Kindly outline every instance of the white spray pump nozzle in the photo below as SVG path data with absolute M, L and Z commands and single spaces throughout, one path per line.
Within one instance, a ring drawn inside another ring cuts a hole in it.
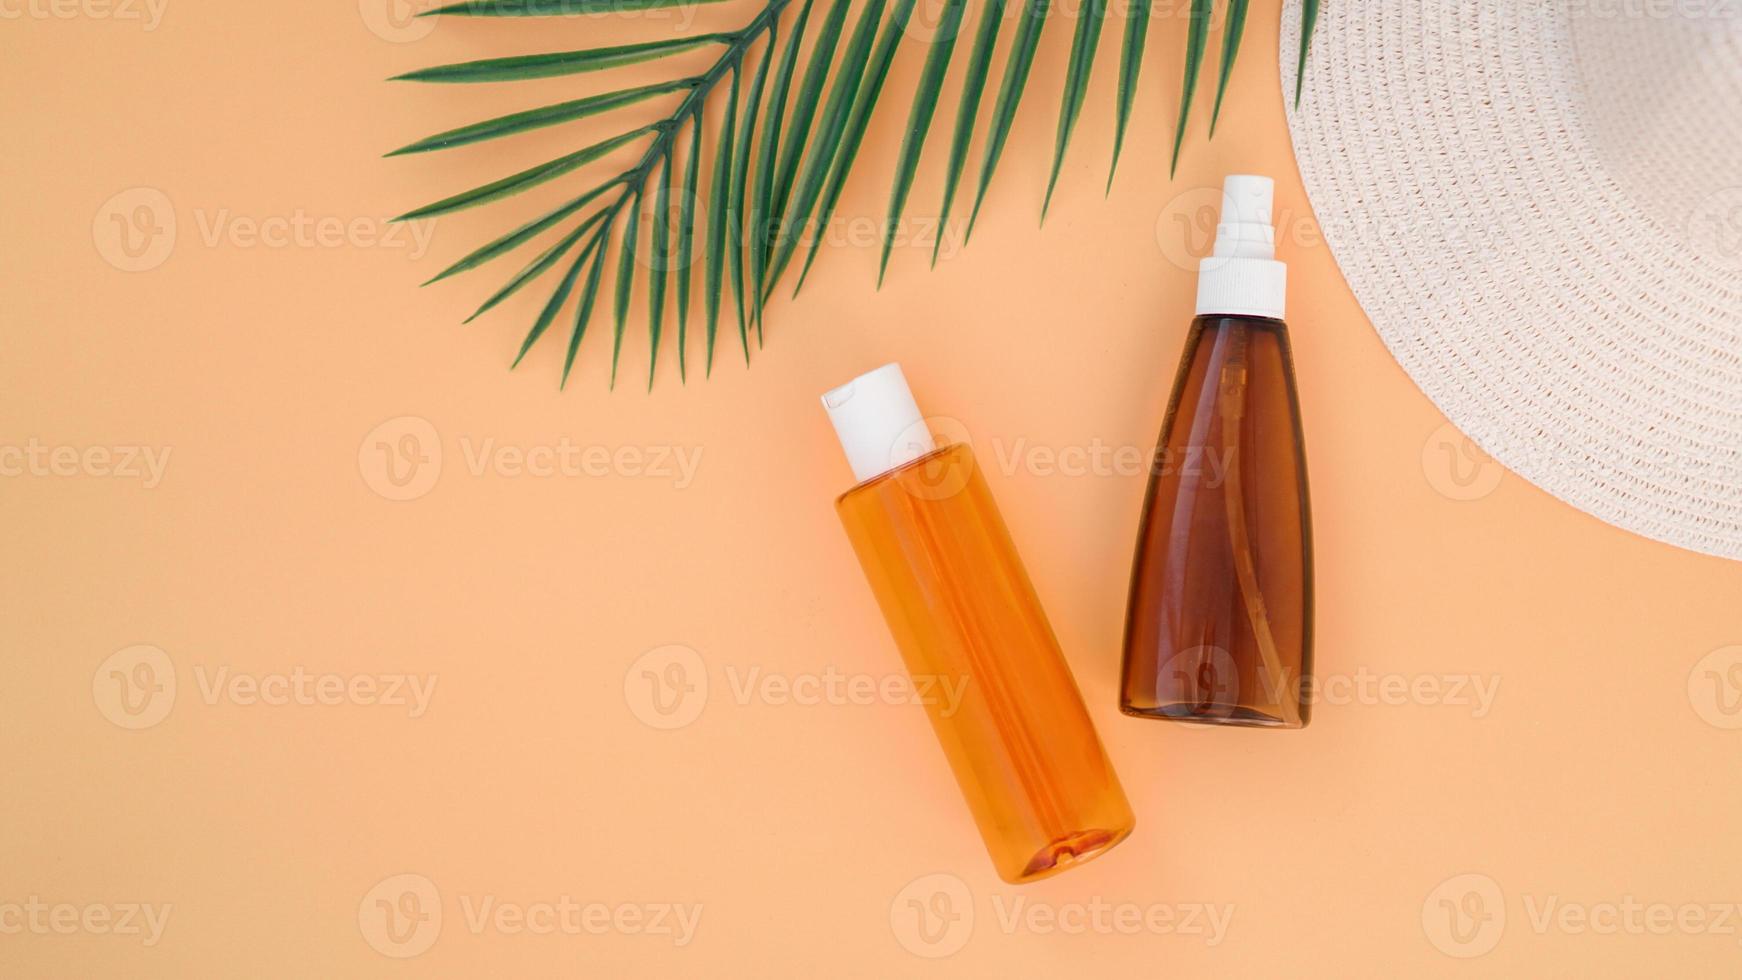
M 1200 315 L 1240 315 L 1282 319 L 1285 307 L 1286 265 L 1275 260 L 1275 231 L 1273 225 L 1274 181 L 1264 176 L 1234 174 L 1224 178 L 1221 211 L 1212 255 L 1200 264 L 1196 312 Z
M 1255 175 L 1230 175 L 1225 178 L 1222 193 L 1222 205 L 1213 255 L 1274 259 L 1275 247 L 1272 213 L 1275 183 L 1269 178 Z

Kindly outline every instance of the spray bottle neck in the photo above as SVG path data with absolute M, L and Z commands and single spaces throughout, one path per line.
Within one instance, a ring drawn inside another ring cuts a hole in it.
M 1198 315 L 1238 315 L 1282 319 L 1285 311 L 1286 266 L 1275 259 L 1275 233 L 1272 221 L 1274 185 L 1269 178 L 1252 175 L 1230 175 L 1224 180 L 1222 209 L 1212 254 L 1200 264 L 1196 311 Z

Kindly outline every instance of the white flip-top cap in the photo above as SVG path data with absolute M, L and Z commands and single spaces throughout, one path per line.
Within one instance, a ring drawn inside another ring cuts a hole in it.
M 1200 263 L 1196 311 L 1198 315 L 1223 314 L 1283 318 L 1285 310 L 1286 266 L 1275 259 L 1275 234 L 1272 222 L 1274 182 L 1266 176 L 1236 174 L 1225 177 L 1222 192 L 1222 204 L 1213 253 Z
M 857 481 L 863 482 L 910 462 L 934 450 L 935 441 L 918 408 L 899 365 L 890 362 L 824 394 L 822 400 Z

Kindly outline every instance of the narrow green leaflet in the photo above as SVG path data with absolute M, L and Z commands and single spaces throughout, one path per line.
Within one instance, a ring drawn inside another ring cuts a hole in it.
M 565 387 L 580 344 L 593 309 L 598 292 L 605 260 L 605 243 L 609 237 L 612 223 L 606 222 L 595 234 L 593 263 L 580 299 L 566 354 L 559 388 Z
M 1036 48 L 1050 8 L 1049 0 L 1027 0 L 1019 21 L 992 118 L 975 201 L 964 236 L 964 244 L 970 238 L 974 225 L 1007 140 L 1033 61 Z
M 450 148 L 490 140 L 531 130 L 560 124 L 636 103 L 661 94 L 694 88 L 700 82 L 695 77 L 655 84 L 593 96 L 499 117 L 449 131 L 410 144 L 385 155 L 390 157 Z
M 778 214 L 770 215 L 776 168 L 774 164 L 779 147 L 780 132 L 800 47 L 814 0 L 806 0 L 795 19 L 768 98 L 767 116 L 758 152 L 758 169 L 749 214 L 750 240 L 747 246 L 749 250 L 749 281 L 760 284 L 763 280 L 771 223 L 778 220 Z M 809 113 L 795 113 L 795 125 L 809 126 Z M 758 302 L 755 312 L 758 337 L 762 335 L 761 306 Z
M 395 221 L 409 221 L 448 213 L 512 195 L 570 172 L 611 152 L 621 146 L 658 129 L 658 125 L 648 125 L 592 145 L 583 149 L 494 182 L 461 193 L 398 217 Z
M 1107 8 L 1107 0 L 1085 0 L 1079 12 L 1065 79 L 1056 139 L 1054 160 L 1043 202 L 1041 217 L 1044 221 L 1066 152 L 1083 103 Z
M 677 316 L 678 360 L 681 382 L 687 380 L 686 357 L 688 320 L 695 225 L 695 217 L 701 160 L 700 150 L 703 137 L 702 111 L 699 107 L 692 117 L 692 132 L 685 167 L 684 185 L 679 202 L 679 229 L 675 267 L 677 275 L 675 288 Z
M 1220 111 L 1240 44 L 1248 6 L 1248 0 L 1229 0 L 1224 30 L 1219 79 L 1210 124 L 1210 134 L 1213 138 Z
M 775 249 L 762 294 L 765 300 L 786 268 L 801 241 L 803 232 L 820 196 L 846 127 L 847 120 L 863 76 L 886 0 L 867 0 L 837 70 L 835 79 L 821 117 L 821 127 L 798 179 L 794 206 L 782 216 Z M 826 234 L 826 229 L 819 229 L 818 236 Z
M 529 331 L 510 367 L 515 368 L 554 320 L 570 294 L 584 266 L 600 240 L 595 236 L 581 251 L 549 299 Z
M 577 211 L 622 180 L 620 176 L 608 181 L 539 218 L 527 223 L 470 253 L 423 284 L 428 285 L 473 268 L 510 251 Z
M 720 2 L 718 0 L 468 0 L 468 2 L 453 3 L 418 15 L 423 16 L 443 15 L 489 17 L 566 16 L 593 15 L 637 11 L 700 3 Z
M 669 150 L 662 158 L 655 194 L 651 225 L 650 246 L 646 257 L 649 270 L 649 309 L 650 355 L 648 389 L 652 389 L 663 325 L 662 321 L 670 250 L 670 214 L 671 154 Z
M 1109 193 L 1122 147 L 1137 88 L 1145 47 L 1150 11 L 1148 0 L 1135 0 L 1127 6 L 1126 30 L 1122 49 L 1117 97 L 1117 118 L 1114 145 L 1107 183 Z
M 733 35 L 726 33 L 710 33 L 646 43 L 554 53 L 487 59 L 422 69 L 394 77 L 390 80 L 441 83 L 465 83 L 509 81 L 562 76 L 595 71 L 643 62 L 693 49 L 707 44 L 732 41 Z
M 729 207 L 729 180 L 733 165 L 735 124 L 740 90 L 738 70 L 734 67 L 724 116 L 719 137 L 709 204 L 708 241 L 705 254 L 706 334 L 706 372 L 710 377 L 717 334 L 719 313 L 722 296 L 727 227 L 731 222 Z
M 756 122 L 769 70 L 775 56 L 778 28 L 777 24 L 770 28 L 767 45 L 747 97 L 738 139 L 739 149 L 735 163 L 730 208 L 734 236 L 729 252 L 741 343 L 747 365 L 749 360 L 748 324 L 760 299 L 760 291 L 751 294 L 745 280 L 744 257 L 750 234 L 744 223 L 746 219 L 745 204 L 747 179 Z
M 948 165 L 942 205 L 939 212 L 939 231 L 932 250 L 931 265 L 935 267 L 943 237 L 943 229 L 947 226 L 952 204 L 964 169 L 979 104 L 982 98 L 993 52 L 1004 9 L 1004 0 L 987 0 L 970 58 L 957 117 Z
M 753 279 L 765 291 L 767 264 L 778 244 L 778 239 L 803 152 L 807 146 L 824 86 L 852 0 L 834 0 L 819 31 L 792 113 L 791 124 L 780 152 L 777 169 L 775 155 L 763 155 L 761 164 L 773 179 L 769 208 L 764 217 L 764 230 L 758 242 L 762 250 L 760 260 L 753 258 L 753 267 L 765 274 Z
M 640 219 L 641 193 L 637 188 L 629 203 L 629 211 L 619 255 L 614 301 L 614 330 L 610 386 L 614 386 L 625 330 L 627 313 L 631 298 L 631 288 L 634 280 L 636 241 Z
M 1298 108 L 1304 85 L 1304 77 L 1311 40 L 1320 8 L 1320 0 L 1303 0 L 1302 11 L 1301 38 L 1297 70 L 1296 90 L 1294 104 Z
M 916 91 L 896 170 L 890 205 L 883 232 L 878 281 L 880 287 L 887 268 L 894 236 L 901 221 L 927 135 L 938 104 L 942 86 L 965 9 L 965 0 L 946 0 Z M 944 224 L 940 221 L 936 232 L 941 240 Z
M 1190 15 L 1181 99 L 1170 168 L 1170 176 L 1176 171 L 1192 100 L 1198 79 L 1206 45 L 1212 11 L 1213 0 L 1191 0 Z
M 602 210 L 587 219 L 566 237 L 560 240 L 525 266 L 519 273 L 481 305 L 464 323 L 469 323 L 496 306 L 554 265 L 591 226 L 596 224 L 608 211 Z
M 824 191 L 818 219 L 818 229 L 826 230 L 862 141 L 893 61 L 898 43 L 907 29 L 916 0 L 897 0 L 889 21 L 885 25 L 849 118 Z M 826 235 L 820 232 L 813 237 L 794 289 L 795 296 L 802 285 Z

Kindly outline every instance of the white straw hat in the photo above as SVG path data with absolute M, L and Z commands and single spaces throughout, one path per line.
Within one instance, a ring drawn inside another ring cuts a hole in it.
M 1402 367 L 1449 419 L 1493 458 L 1558 498 L 1619 527 L 1696 551 L 1742 559 L 1742 0 L 1332 0 L 1324 3 L 1312 41 L 1303 98 L 1289 118 L 1295 154 L 1316 217 L 1351 290 Z M 1282 72 L 1291 104 L 1299 39 L 1299 0 L 1283 11 Z

